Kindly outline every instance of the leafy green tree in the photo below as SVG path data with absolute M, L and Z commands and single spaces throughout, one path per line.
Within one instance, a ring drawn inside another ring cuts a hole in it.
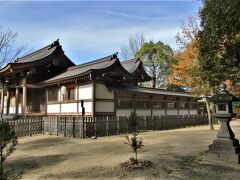
M 240 15 L 240 0 L 203 0 L 203 7 L 200 11 L 201 23 L 201 29 L 198 34 L 199 38 L 199 48 L 200 66 L 202 74 L 203 79 L 207 80 L 211 86 L 218 86 L 221 82 L 228 79 L 233 81 L 237 83 L 240 79 L 240 70 L 239 72 L 240 64 L 240 23 L 239 19 Z
M 131 112 L 131 113 L 127 120 L 128 124 L 128 127 L 131 132 L 137 132 L 138 118 L 137 114 L 133 112 Z
M 131 147 L 133 152 L 134 152 L 136 164 L 138 161 L 137 157 L 138 151 L 138 150 L 142 148 L 144 145 L 143 146 L 143 141 L 141 140 L 143 140 L 140 136 L 138 139 L 138 135 L 137 133 L 133 133 L 133 136 L 130 138 L 129 136 L 125 136 L 126 140 L 127 141 L 123 142 Z
M 1 121 L 0 126 L 0 179 L 3 180 L 7 179 L 9 178 L 7 172 L 4 171 L 4 163 L 8 156 L 12 154 L 16 147 L 18 143 L 16 134 L 15 133 L 11 128 L 9 124 L 9 123 Z
M 167 82 L 167 77 L 170 72 L 171 66 L 175 62 L 174 53 L 170 46 L 160 41 L 156 43 L 152 41 L 143 44 L 142 48 L 136 53 L 136 57 L 141 59 L 143 62 L 145 66 L 147 71 L 152 77 L 152 87 L 154 88 L 164 86 L 166 86 Z

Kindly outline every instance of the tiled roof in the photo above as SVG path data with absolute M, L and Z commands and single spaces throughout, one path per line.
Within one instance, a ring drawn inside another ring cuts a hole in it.
M 133 73 L 138 67 L 140 63 L 140 60 L 138 59 L 133 59 L 129 60 L 123 61 L 121 63 L 122 65 L 128 72 Z
M 133 74 L 134 74 L 134 77 L 135 75 L 137 79 L 138 77 L 138 81 L 148 81 L 152 79 L 145 70 L 142 62 L 138 59 L 129 59 L 131 60 L 122 61 L 121 63 L 124 68 L 129 72 Z
M 125 87 L 121 89 L 125 90 L 125 89 L 129 91 L 141 93 L 141 92 L 144 93 L 155 94 L 162 95 L 166 95 L 179 96 L 193 98 L 197 98 L 199 97 L 195 95 L 188 92 L 179 92 L 167 90 L 154 88 L 139 87 L 135 87 L 127 88 L 129 87 Z
M 43 82 L 44 83 L 52 82 L 55 81 L 59 80 L 76 76 L 80 75 L 90 70 L 97 69 L 102 69 L 110 66 L 115 63 L 115 62 L 117 59 L 116 53 L 109 56 L 107 56 L 103 58 L 92 61 L 78 65 L 70 67 L 64 72 L 54 77 Z
M 55 51 L 58 46 L 59 48 L 59 41 L 57 41 L 59 40 L 55 41 L 51 44 L 45 47 L 38 50 L 27 55 L 17 59 L 14 63 L 26 63 L 36 61 L 44 58 L 50 55 Z

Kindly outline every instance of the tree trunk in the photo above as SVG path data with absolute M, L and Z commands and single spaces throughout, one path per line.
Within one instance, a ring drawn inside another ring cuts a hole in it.
M 153 72 L 153 77 L 152 82 L 153 80 L 152 87 L 155 88 L 156 88 L 156 68 L 153 64 L 153 70 L 152 74 Z
M 138 161 L 137 158 L 137 151 L 135 151 L 135 160 Z
M 209 100 L 206 98 L 205 99 L 206 107 L 207 109 L 208 119 L 210 130 L 214 130 L 214 126 L 213 125 L 211 113 L 210 104 Z

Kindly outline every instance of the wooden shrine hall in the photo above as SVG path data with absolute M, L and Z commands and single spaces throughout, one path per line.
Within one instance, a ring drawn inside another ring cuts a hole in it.
M 127 116 L 134 111 L 137 115 L 142 116 L 185 115 L 197 114 L 197 102 L 198 98 L 192 94 L 183 92 L 177 92 L 160 89 L 144 88 L 137 86 L 141 82 L 151 81 L 151 78 L 144 69 L 142 62 L 138 59 L 134 59 L 122 62 L 117 58 L 117 53 L 109 56 L 78 65 L 75 65 L 65 54 L 58 40 L 45 47 L 15 60 L 14 62 L 8 64 L 0 70 L 1 92 L 0 111 L 3 116 L 15 118 L 22 116 L 33 115 L 82 115 L 82 105 L 84 108 L 86 116 L 105 116 L 109 115 L 114 116 Z

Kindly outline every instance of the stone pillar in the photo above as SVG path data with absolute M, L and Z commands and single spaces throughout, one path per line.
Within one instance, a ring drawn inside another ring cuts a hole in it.
M 15 113 L 16 117 L 18 115 L 18 111 L 19 97 L 19 89 L 20 88 L 16 87 L 15 96 Z
M 22 114 L 25 115 L 26 115 L 27 111 L 27 88 L 25 84 L 23 87 L 23 96 L 22 109 Z

